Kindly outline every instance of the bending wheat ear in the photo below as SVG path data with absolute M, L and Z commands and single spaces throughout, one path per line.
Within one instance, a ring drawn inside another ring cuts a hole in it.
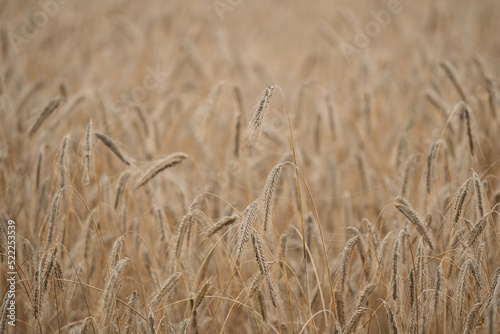
M 130 160 L 125 153 L 123 153 L 111 138 L 102 133 L 96 132 L 95 135 L 104 145 L 124 163 L 128 166 L 130 165 Z
M 52 113 L 59 105 L 61 99 L 62 98 L 58 97 L 49 101 L 47 105 L 44 108 L 35 121 L 35 122 L 31 127 L 28 132 L 29 136 L 31 136 L 36 133 L 42 124 Z
M 177 152 L 172 154 L 167 157 L 156 162 L 151 168 L 141 175 L 139 179 L 135 184 L 135 190 L 141 187 L 147 183 L 158 174 L 164 170 L 172 167 L 180 163 L 187 158 L 189 158 L 187 154 L 181 152 Z

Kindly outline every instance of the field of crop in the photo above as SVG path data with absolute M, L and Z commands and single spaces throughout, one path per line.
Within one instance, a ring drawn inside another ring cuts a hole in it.
M 286 334 L 355 333 L 498 333 L 500 329 L 500 136 L 500 18 L 500 1 L 433 0 L 285 1 L 281 0 L 139 1 L 25 0 L 0 2 L 0 333 L 143 333 L 260 333 Z

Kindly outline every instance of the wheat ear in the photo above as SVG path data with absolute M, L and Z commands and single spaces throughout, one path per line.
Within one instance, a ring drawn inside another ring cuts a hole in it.
M 270 219 L 272 213 L 273 195 L 275 188 L 276 183 L 279 177 L 282 168 L 285 163 L 281 163 L 276 165 L 271 172 L 268 177 L 266 183 L 264 195 L 264 201 L 265 205 L 263 227 L 266 232 L 268 223 Z
M 127 303 L 128 307 L 126 313 L 126 324 L 127 322 L 126 334 L 134 334 L 136 333 L 135 328 L 136 327 L 137 319 L 136 313 L 138 309 L 139 296 L 138 292 L 134 289 L 127 299 Z
M 398 328 L 395 320 L 395 316 L 389 303 L 385 301 L 383 301 L 386 312 L 387 318 L 389 322 L 391 330 L 390 333 L 393 334 L 397 334 L 398 332 Z
M 417 214 L 411 206 L 407 205 L 407 201 L 399 197 L 397 201 L 401 203 L 395 205 L 400 212 L 407 217 L 410 222 L 413 223 L 417 230 L 421 235 L 432 251 L 436 248 L 433 240 L 429 233 L 428 229 L 421 221 Z
M 120 149 L 111 138 L 102 133 L 96 132 L 95 135 L 110 151 L 118 157 L 121 161 L 127 165 L 130 165 L 130 161 L 126 154 L 120 150 Z
M 222 218 L 209 228 L 206 233 L 206 237 L 209 237 L 213 235 L 219 231 L 223 228 L 227 226 L 229 226 L 236 222 L 236 220 L 240 217 L 237 215 L 230 215 L 232 216 L 227 216 Z
M 151 303 L 152 306 L 155 307 L 160 303 L 161 299 L 170 294 L 173 290 L 177 284 L 181 276 L 181 272 L 176 272 L 170 276 L 162 285 L 161 289 L 153 299 Z
M 265 117 L 268 111 L 269 107 L 270 101 L 272 97 L 276 86 L 272 85 L 267 87 L 259 103 L 255 108 L 251 119 L 247 129 L 244 136 L 247 141 L 247 145 L 250 147 L 255 147 L 258 143 L 261 131 L 262 124 Z
M 239 232 L 237 247 L 236 256 L 239 260 L 243 252 L 244 247 L 248 239 L 253 222 L 256 216 L 257 211 L 258 201 L 256 200 L 248 205 L 244 212 L 243 219 Z
M 86 138 L 84 146 L 83 167 L 82 184 L 86 185 L 90 183 L 90 179 L 93 175 L 94 167 L 94 134 L 93 121 L 91 120 L 87 126 L 86 131 Z
M 42 124 L 52 113 L 59 105 L 61 99 L 62 98 L 58 97 L 49 101 L 48 103 L 41 112 L 33 124 L 28 131 L 29 136 L 31 136 L 36 133 L 39 128 L 40 128 Z
M 453 209 L 453 218 L 452 220 L 454 224 L 458 223 L 465 201 L 466 196 L 467 196 L 469 186 L 471 179 L 472 178 L 468 178 L 461 186 L 458 191 L 456 197 Z
M 180 152 L 174 153 L 165 158 L 158 161 L 149 169 L 144 173 L 140 176 L 139 180 L 135 184 L 135 190 L 141 187 L 147 183 L 158 174 L 165 169 L 170 168 L 180 163 L 184 160 L 188 158 L 187 154 Z
M 63 188 L 65 185 L 65 180 L 67 172 L 66 168 L 67 166 L 67 152 L 69 143 L 71 139 L 70 133 L 64 137 L 60 155 L 59 160 L 60 181 L 60 188 Z
M 340 286 L 339 291 L 343 294 L 345 290 L 345 287 L 347 279 L 347 273 L 353 250 L 357 242 L 358 238 L 359 237 L 354 237 L 350 239 L 349 239 L 345 246 L 343 250 L 340 267 Z
M 466 100 L 466 96 L 463 89 L 459 82 L 458 76 L 455 69 L 451 64 L 451 63 L 447 61 L 443 61 L 439 64 L 444 70 L 452 82 L 455 88 L 459 94 L 461 99 L 464 101 Z

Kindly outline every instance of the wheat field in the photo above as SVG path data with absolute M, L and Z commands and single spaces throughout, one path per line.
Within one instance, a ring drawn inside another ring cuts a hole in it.
M 121 1 L 44 0 L 0 2 L 0 333 L 169 333 L 312 333 L 500 333 L 500 252 L 498 203 L 500 199 L 499 29 L 500 1 L 476 1 L 271 1 Z M 15 259 L 8 256 L 15 245 Z

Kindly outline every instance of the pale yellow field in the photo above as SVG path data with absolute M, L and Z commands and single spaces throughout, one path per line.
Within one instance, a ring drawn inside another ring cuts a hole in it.
M 500 197 L 499 23 L 500 1 L 240 1 L 122 1 L 36 0 L 0 2 L 0 293 L 0 333 L 495 333 L 499 332 L 500 252 L 498 204 Z M 16 252 L 15 263 L 11 257 L 14 243 Z

